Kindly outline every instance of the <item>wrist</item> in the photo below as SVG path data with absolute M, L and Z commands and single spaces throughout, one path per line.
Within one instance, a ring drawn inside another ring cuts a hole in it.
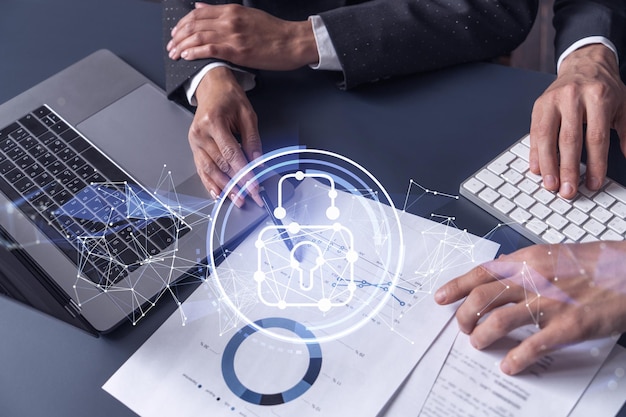
M 312 25 L 308 19 L 304 21 L 290 22 L 291 26 L 289 36 L 291 48 L 295 58 L 300 65 L 298 66 L 316 65 L 319 61 L 318 49 Z
M 559 74 L 572 71 L 578 71 L 582 65 L 600 65 L 612 72 L 618 74 L 619 70 L 616 57 L 614 52 L 604 45 L 599 43 L 586 45 L 572 52 L 563 60 L 559 69 Z

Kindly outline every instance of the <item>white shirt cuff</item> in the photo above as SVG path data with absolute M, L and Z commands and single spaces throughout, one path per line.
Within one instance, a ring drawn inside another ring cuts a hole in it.
M 561 54 L 557 62 L 557 75 L 561 64 L 563 60 L 573 52 L 578 49 L 584 46 L 592 44 L 603 44 L 613 52 L 615 56 L 618 65 L 619 67 L 619 59 L 616 47 L 610 40 L 602 36 L 591 36 L 579 40 L 574 43 Z
M 197 101 L 195 97 L 195 93 L 203 77 L 212 69 L 225 66 L 231 69 L 241 87 L 246 91 L 251 90 L 255 85 L 255 75 L 253 74 L 231 66 L 223 62 L 215 62 L 205 66 L 205 67 L 187 81 L 184 86 L 186 96 L 190 105 L 197 106 Z
M 311 22 L 317 46 L 319 61 L 316 65 L 310 65 L 311 69 L 322 70 L 328 70 L 341 71 L 342 69 L 335 49 L 332 43 L 327 29 L 323 21 L 319 15 L 309 16 Z

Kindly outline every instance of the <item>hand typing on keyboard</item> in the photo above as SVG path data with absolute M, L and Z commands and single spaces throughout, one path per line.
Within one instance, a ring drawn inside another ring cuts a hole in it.
M 525 248 L 482 265 L 442 286 L 435 294 L 435 300 L 440 304 L 449 304 L 467 297 L 455 314 L 461 331 L 469 334 L 472 345 L 479 349 L 485 348 L 518 327 L 535 324 L 540 329 L 510 351 L 500 365 L 503 372 L 511 375 L 519 373 L 545 355 L 566 345 L 590 339 L 616 335 L 626 331 L 626 280 L 623 275 L 626 270 L 626 242 L 594 242 L 582 244 L 536 245 Z
M 598 43 L 583 47 L 573 52 L 565 58 L 560 66 L 557 79 L 534 104 L 530 130 L 530 168 L 533 173 L 542 175 L 545 188 L 551 191 L 558 191 L 561 196 L 567 199 L 573 198 L 576 194 L 579 182 L 579 163 L 584 142 L 587 152 L 587 172 L 585 184 L 589 190 L 596 191 L 602 186 L 607 170 L 607 158 L 610 136 L 610 128 L 614 128 L 620 137 L 622 152 L 626 153 L 626 87 L 621 79 L 615 54 L 608 47 Z M 583 123 L 587 124 L 586 133 L 583 132 Z

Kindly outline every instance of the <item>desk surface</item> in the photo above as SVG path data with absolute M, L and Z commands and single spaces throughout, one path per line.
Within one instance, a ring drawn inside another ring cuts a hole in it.
M 398 201 L 402 200 L 411 179 L 431 189 L 456 195 L 460 181 L 527 131 L 532 103 L 553 78 L 549 75 L 484 64 L 476 64 L 434 73 L 383 82 L 348 92 L 338 91 L 327 74 L 304 70 L 286 74 L 261 74 L 258 87 L 249 95 L 259 115 L 261 133 L 266 150 L 285 140 L 297 140 L 310 147 L 328 149 L 350 157 L 371 171 Z M 171 300 L 164 301 L 135 327 L 125 324 L 110 335 L 94 338 L 58 321 L 6 299 L 0 299 L 0 370 L 0 403 L 4 416 L 127 416 L 133 413 L 100 388 L 112 374 L 176 308 Z M 68 0 L 52 2 L 48 0 L 3 0 L 0 27 L 3 57 L 0 61 L 0 103 L 5 101 L 79 59 L 100 48 L 110 49 L 158 84 L 163 86 L 164 74 L 161 53 L 160 3 L 148 0 Z M 439 210 L 456 216 L 459 226 L 481 236 L 493 227 L 497 221 L 462 199 L 446 206 L 414 207 L 418 214 Z M 504 252 L 529 243 L 523 238 L 511 233 L 501 238 Z

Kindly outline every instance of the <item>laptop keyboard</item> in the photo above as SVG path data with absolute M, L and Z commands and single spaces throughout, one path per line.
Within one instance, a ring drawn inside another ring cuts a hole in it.
M 567 200 L 543 188 L 541 177 L 530 172 L 528 163 L 530 140 L 528 135 L 521 139 L 461 184 L 460 193 L 471 201 L 479 206 L 535 243 L 558 243 L 585 242 L 601 240 L 626 240 L 626 187 L 608 178 L 599 191 L 591 191 L 584 184 L 585 165 L 581 164 L 581 179 L 578 196 L 571 200 Z
M 78 277 L 87 279 L 106 289 L 115 284 L 174 244 L 176 240 L 190 230 L 187 225 L 75 130 L 62 120 L 53 110 L 44 105 L 0 130 L 0 189 L 77 265 Z

